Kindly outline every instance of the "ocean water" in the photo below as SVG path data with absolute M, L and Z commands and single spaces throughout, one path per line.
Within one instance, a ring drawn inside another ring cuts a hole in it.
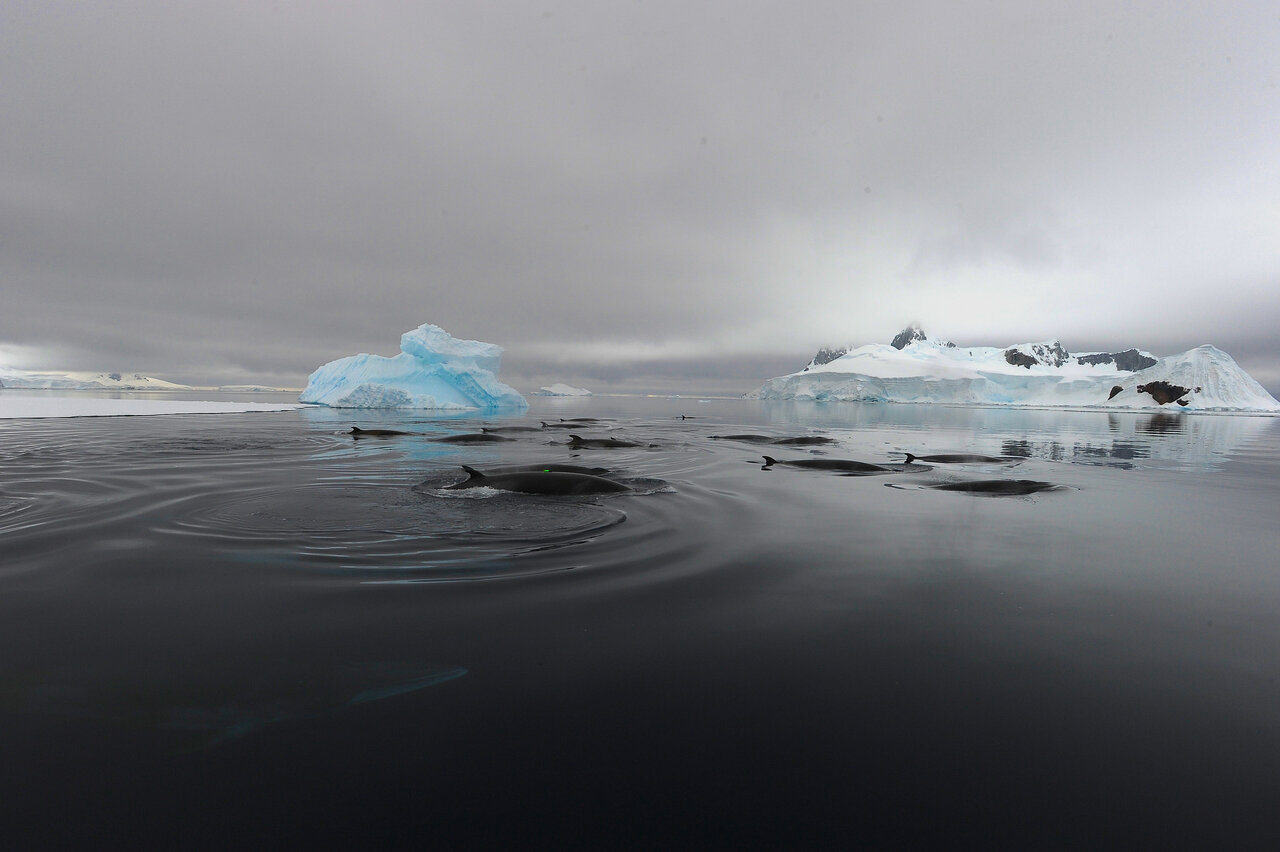
M 643 849 L 988 848 L 1275 848 L 1280 825 L 1280 419 L 853 404 L 784 404 L 722 399 L 597 397 L 580 400 L 535 399 L 528 415 L 510 419 L 310 410 L 259 414 L 0 421 L 0 826 L 10 848 L 188 848 L 279 847 Z M 444 488 L 473 467 L 562 461 L 604 467 L 634 490 L 622 495 L 562 497 Z M 781 465 L 763 468 L 762 457 L 902 462 L 905 453 L 984 453 L 1009 460 L 853 476 Z M 600 417 L 600 422 L 511 434 L 505 443 L 455 446 L 430 439 L 486 427 Z M 958 481 L 1018 479 L 1057 486 L 1028 496 L 989 496 L 929 488 Z M 831 446 L 762 445 L 713 435 L 829 436 Z M 569 432 L 634 439 L 641 447 L 569 450 Z M 418 433 L 353 441 L 351 425 Z

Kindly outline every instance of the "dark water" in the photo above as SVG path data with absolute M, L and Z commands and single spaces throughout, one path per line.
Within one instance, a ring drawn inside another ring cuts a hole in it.
M 574 431 L 628 437 L 654 447 L 569 452 L 566 430 L 519 434 L 499 445 L 453 446 L 427 440 L 498 421 L 330 412 L 0 422 L 0 824 L 9 848 L 210 848 L 339 845 L 393 848 L 1271 848 L 1280 835 L 1280 420 L 1017 411 L 914 406 L 782 405 L 730 400 L 594 398 L 538 401 L 524 423 L 587 415 L 611 420 Z M 620 496 L 563 498 L 440 489 L 463 476 L 459 467 L 550 461 L 606 466 L 636 490 Z M 793 468 L 760 469 L 760 455 L 900 462 L 904 451 L 1004 454 L 1021 460 L 857 477 Z M 1027 497 L 976 496 L 921 487 L 964 479 L 1029 479 L 1063 486 Z M 836 437 L 835 447 L 769 447 L 711 437 L 738 432 Z M 421 431 L 423 436 L 354 440 L 341 433 L 353 425 Z

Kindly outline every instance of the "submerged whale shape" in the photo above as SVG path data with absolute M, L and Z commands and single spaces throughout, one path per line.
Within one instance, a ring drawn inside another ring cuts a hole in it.
M 1061 486 L 1047 482 L 1031 480 L 977 480 L 974 481 L 955 482 L 924 486 L 934 490 L 948 491 L 999 496 L 1019 496 L 1056 489 Z
M 896 472 L 900 469 L 874 464 L 852 460 L 832 459 L 814 459 L 780 460 L 764 455 L 765 467 L 776 465 L 784 465 L 811 469 L 837 471 L 849 474 L 868 474 Z
M 240 672 L 236 680 L 205 679 L 199 671 L 181 671 L 159 680 L 108 674 L 94 670 L 44 671 L 0 666 L 0 709 L 10 712 L 98 720 L 135 729 L 160 729 L 176 740 L 175 754 L 214 748 L 281 723 L 342 713 L 368 703 L 398 697 L 464 676 L 468 670 L 459 666 L 400 661 L 365 661 L 348 664 L 331 664 L 305 671 L 269 666 L 261 671 Z
M 523 472 L 487 474 L 464 464 L 462 469 L 469 474 L 469 479 L 447 487 L 451 489 L 464 489 L 478 487 L 485 487 L 522 493 L 546 495 L 574 495 L 619 493 L 632 491 L 629 487 L 615 481 L 591 474 L 540 470 Z
M 975 454 L 940 454 L 917 456 L 911 453 L 906 453 L 905 463 L 909 464 L 916 460 L 940 463 L 997 463 L 1018 460 L 1013 457 L 1000 457 Z

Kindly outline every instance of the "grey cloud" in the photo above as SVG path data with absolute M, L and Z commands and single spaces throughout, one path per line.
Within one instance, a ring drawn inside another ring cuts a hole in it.
M 400 332 L 426 320 L 540 360 L 548 345 L 644 341 L 735 363 L 774 364 L 825 343 L 887 340 L 908 318 L 997 344 L 1012 336 L 1124 337 L 1123 344 L 1186 349 L 1208 333 L 1227 351 L 1268 339 L 1261 306 L 1280 273 L 1273 133 L 1280 120 L 1280 37 L 1274 15 L 1255 4 L 891 4 L 570 3 L 176 4 L 142 2 L 78 7 L 11 3 L 0 10 L 0 111 L 8 118 L 0 144 L 0 342 L 59 347 L 81 367 L 139 359 L 163 373 L 303 376 L 322 361 L 359 351 L 394 352 Z M 624 383 L 626 366 L 588 365 Z

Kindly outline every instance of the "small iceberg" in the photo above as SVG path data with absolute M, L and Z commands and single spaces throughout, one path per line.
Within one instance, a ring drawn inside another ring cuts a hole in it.
M 349 356 L 324 364 L 311 374 L 298 402 L 341 408 L 396 408 L 469 410 L 480 409 L 527 409 L 527 402 L 519 392 L 498 380 L 496 375 L 503 349 L 495 344 L 455 338 L 436 325 L 424 324 L 402 335 L 399 354 L 392 357 L 364 354 Z
M 545 386 L 534 392 L 534 395 L 540 396 L 569 397 L 582 397 L 591 395 L 591 391 L 584 388 L 575 387 L 562 383 L 555 383 L 549 386 Z

